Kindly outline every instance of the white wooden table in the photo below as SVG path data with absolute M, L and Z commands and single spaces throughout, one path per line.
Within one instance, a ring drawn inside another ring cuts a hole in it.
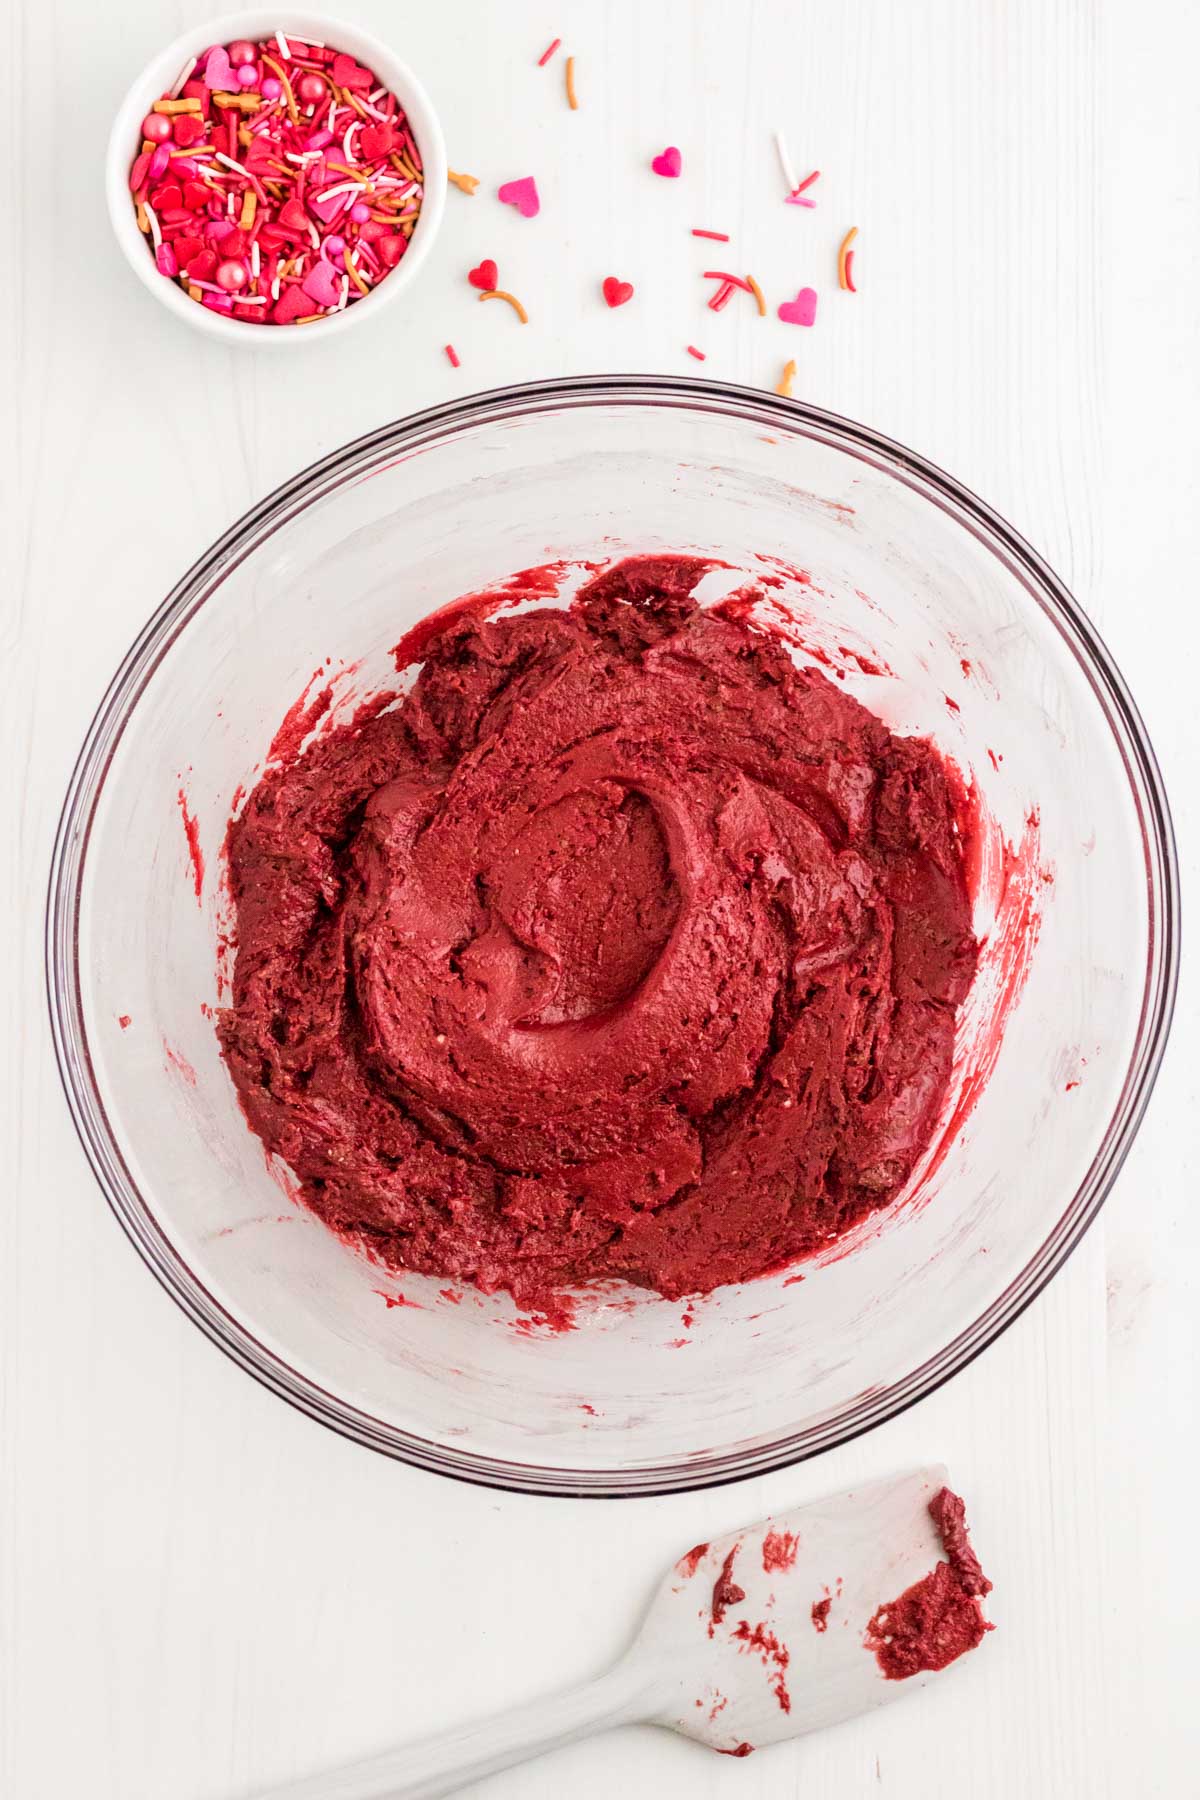
M 955 1382 L 889 1427 L 814 1464 L 704 1496 L 608 1504 L 512 1499 L 419 1475 L 342 1441 L 281 1405 L 217 1354 L 158 1289 L 111 1219 L 74 1140 L 52 1063 L 42 995 L 41 900 L 59 798 L 90 713 L 135 630 L 189 561 L 252 502 L 314 457 L 386 419 L 451 395 L 527 377 L 616 368 L 697 372 L 683 346 L 707 348 L 706 372 L 770 386 L 794 353 L 798 394 L 894 433 L 980 490 L 1048 555 L 1102 627 L 1146 714 L 1173 793 L 1187 875 L 1197 876 L 1198 468 L 1194 417 L 1200 393 L 1200 14 L 1185 0 L 626 1 L 524 0 L 418 8 L 344 0 L 418 67 L 443 113 L 451 163 L 483 178 L 473 201 L 452 191 L 442 239 L 412 301 L 340 346 L 283 359 L 215 350 L 157 310 L 119 259 L 103 213 L 100 156 L 110 114 L 135 68 L 200 9 L 158 1 L 18 0 L 6 95 L 3 606 L 3 895 L 0 1268 L 0 1792 L 9 1800 L 217 1800 L 594 1672 L 621 1644 L 655 1574 L 682 1545 L 871 1473 L 942 1456 L 969 1497 L 1001 1627 L 953 1684 L 821 1738 L 732 1764 L 650 1730 L 631 1731 L 493 1781 L 487 1800 L 608 1795 L 1012 1800 L 1197 1792 L 1197 1316 L 1197 984 L 1186 979 L 1171 1050 L 1147 1123 L 1101 1222 L 1022 1321 Z M 812 280 L 823 300 L 813 331 L 704 308 L 688 226 L 724 228 L 771 293 Z M 780 125 L 803 169 L 822 168 L 817 212 L 783 208 L 770 133 Z M 474 304 L 465 269 L 492 254 L 533 319 Z M 543 187 L 543 216 L 528 226 L 489 197 L 498 180 L 533 171 Z M 845 225 L 860 225 L 857 301 L 834 293 L 833 250 Z M 535 58 L 555 33 L 577 54 L 581 111 L 566 112 L 561 59 L 539 71 Z M 668 141 L 684 148 L 685 179 L 652 187 L 645 161 Z M 635 302 L 610 314 L 597 292 L 609 272 L 635 281 Z

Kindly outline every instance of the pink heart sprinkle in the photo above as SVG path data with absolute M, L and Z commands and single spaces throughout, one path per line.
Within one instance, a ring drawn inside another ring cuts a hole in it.
M 653 158 L 651 166 L 654 172 L 662 177 L 675 178 L 681 174 L 682 164 L 681 151 L 672 145 Z
M 786 301 L 778 306 L 778 317 L 785 322 L 803 326 L 812 326 L 815 321 L 818 298 L 817 291 L 811 288 L 801 288 L 794 301 Z
M 226 49 L 220 45 L 210 51 L 205 63 L 203 80 L 206 87 L 211 90 L 229 91 L 235 84 L 233 69 Z
M 329 263 L 321 260 L 316 262 L 305 276 L 301 285 L 304 293 L 317 304 L 326 307 L 334 306 L 340 297 L 341 287 L 340 279 Z
M 308 202 L 310 209 L 324 224 L 329 225 L 345 210 L 349 197 L 344 193 L 330 195 L 320 194 Z
M 523 218 L 531 218 L 537 215 L 540 209 L 540 202 L 535 179 L 530 176 L 502 184 L 498 190 L 498 197 L 502 203 L 514 205 Z

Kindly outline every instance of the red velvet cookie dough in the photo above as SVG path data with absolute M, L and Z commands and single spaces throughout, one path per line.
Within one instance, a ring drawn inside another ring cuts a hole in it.
M 477 602 L 450 609 L 420 645 L 424 662 L 413 688 L 393 709 L 330 733 L 264 775 L 228 836 L 238 944 L 232 1005 L 219 1019 L 220 1042 L 251 1126 L 297 1173 L 306 1203 L 336 1231 L 363 1240 L 391 1265 L 507 1290 L 531 1307 L 568 1284 L 618 1275 L 674 1298 L 748 1278 L 821 1248 L 896 1194 L 928 1140 L 948 1079 L 955 1017 L 977 959 L 951 789 L 934 748 L 896 735 L 819 672 L 797 668 L 780 642 L 689 597 L 708 563 L 668 557 L 630 560 L 587 583 L 570 607 L 489 619 Z
M 946 1558 L 898 1598 L 879 1607 L 868 1624 L 865 1643 L 874 1653 L 886 1679 L 906 1679 L 922 1671 L 939 1671 L 966 1652 L 977 1647 L 992 1626 L 984 1617 L 982 1601 L 992 1588 L 968 1539 L 963 1500 L 945 1487 L 930 1502 L 929 1510 L 941 1537 Z

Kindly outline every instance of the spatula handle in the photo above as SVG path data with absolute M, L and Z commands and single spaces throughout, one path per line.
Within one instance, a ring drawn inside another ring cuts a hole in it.
M 594 1682 L 512 1710 L 472 1725 L 399 1747 L 367 1761 L 276 1788 L 257 1796 L 255 1800 L 437 1800 L 475 1781 L 599 1731 L 649 1718 L 656 1703 L 643 1671 L 627 1661 Z

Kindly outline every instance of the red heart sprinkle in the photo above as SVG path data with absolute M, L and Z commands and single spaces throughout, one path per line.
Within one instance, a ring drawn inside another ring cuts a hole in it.
M 187 271 L 192 280 L 211 280 L 217 266 L 217 255 L 212 249 L 202 249 L 199 254 L 192 257 L 189 262 Z
M 236 227 L 225 235 L 221 241 L 221 254 L 224 259 L 239 257 L 246 253 L 248 246 L 247 234 L 240 229 Z
M 294 235 L 308 235 L 308 218 L 303 205 L 298 201 L 293 199 L 288 201 L 282 206 L 278 215 L 278 224 Z
M 191 146 L 204 137 L 205 127 L 203 120 L 196 114 L 183 113 L 175 116 L 172 125 L 173 137 L 177 146 L 183 148 Z
M 469 270 L 468 279 L 471 285 L 484 291 L 492 291 L 496 289 L 498 281 L 498 270 L 496 262 L 491 259 L 484 259 L 477 267 Z
M 407 247 L 407 240 L 400 234 L 386 236 L 378 240 L 377 247 L 381 259 L 388 269 L 396 268 Z
M 374 83 L 374 78 L 370 70 L 360 67 L 352 56 L 340 54 L 334 57 L 331 69 L 332 79 L 337 85 L 353 91 L 369 92 Z
M 369 161 L 376 161 L 389 155 L 393 148 L 395 141 L 392 129 L 388 124 L 370 124 L 363 126 L 359 136 L 358 143 L 361 155 Z
M 174 246 L 179 267 L 186 270 L 194 258 L 204 253 L 204 246 L 202 240 L 194 236 L 181 235 L 176 241 Z
M 631 283 L 621 281 L 610 275 L 602 282 L 602 289 L 606 302 L 610 308 L 615 308 L 624 304 L 632 298 L 635 289 Z
M 211 190 L 203 183 L 197 180 L 185 182 L 182 192 L 182 204 L 191 211 L 201 211 L 206 208 Z
M 305 293 L 297 281 L 284 288 L 278 300 L 272 308 L 272 321 L 277 324 L 286 324 L 313 312 L 313 302 Z
M 210 91 L 205 83 L 201 80 L 189 80 L 183 87 L 181 97 L 200 100 L 202 116 L 208 118 L 210 111 Z
M 156 188 L 151 191 L 150 200 L 155 209 L 161 211 L 182 206 L 182 189 L 176 182 L 158 184 Z

